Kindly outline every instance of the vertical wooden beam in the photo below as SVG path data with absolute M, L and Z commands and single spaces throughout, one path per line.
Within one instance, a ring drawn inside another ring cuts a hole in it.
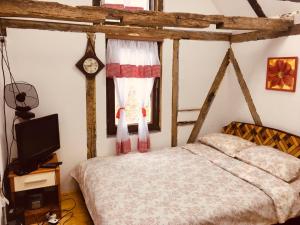
M 154 2 L 154 11 L 159 11 L 163 12 L 163 11 L 164 5 L 163 7 L 164 3 L 163 5 L 163 0 L 153 0 Z
M 241 88 L 246 101 L 255 124 L 260 125 L 262 125 L 262 123 L 259 115 L 258 114 L 252 98 L 249 90 L 247 85 L 245 81 L 239 65 L 235 57 L 232 49 L 230 47 L 230 60 L 234 67 L 239 84 Z
M 86 77 L 86 104 L 87 124 L 87 157 L 88 159 L 96 157 L 97 150 L 96 149 L 96 84 L 95 77 Z M 95 41 L 96 35 L 92 33 L 88 33 L 86 38 L 90 39 L 93 48 L 95 49 Z M 90 47 L 88 44 L 88 49 Z
M 96 145 L 96 91 L 96 82 L 95 77 L 87 77 L 86 75 L 86 101 L 87 133 L 87 157 L 88 159 L 96 157 L 97 152 Z M 95 51 L 95 43 L 96 35 L 93 33 L 87 33 L 87 51 Z M 100 6 L 100 0 L 93 0 L 92 3 L 93 6 Z M 91 47 L 88 43 L 90 42 L 92 46 Z M 94 48 L 92 49 L 89 48 Z
M 202 127 L 207 115 L 214 100 L 217 92 L 221 83 L 223 79 L 227 68 L 229 64 L 229 50 L 228 50 L 225 56 L 217 74 L 210 89 L 202 107 L 201 108 L 200 113 L 191 133 L 191 134 L 188 140 L 188 143 L 194 143 Z
M 7 36 L 6 28 L 4 27 L 0 27 L 0 36 Z
M 266 16 L 261 7 L 257 1 L 258 0 L 248 0 L 248 1 L 252 8 L 255 12 L 258 17 L 266 17 Z
M 95 6 L 100 6 L 101 0 L 93 0 L 92 5 Z
M 7 36 L 6 28 L 3 24 L 1 20 L 0 22 L 0 36 Z
M 158 0 L 158 11 L 164 12 L 163 11 L 164 7 L 163 0 Z
M 172 126 L 171 143 L 172 147 L 178 146 L 177 145 L 177 136 L 178 130 L 177 130 L 178 106 L 179 85 L 179 40 L 174 40 L 173 43 L 173 57 L 172 76 Z

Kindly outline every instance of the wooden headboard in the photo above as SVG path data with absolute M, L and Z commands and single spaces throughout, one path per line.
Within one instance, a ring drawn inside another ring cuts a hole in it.
M 251 124 L 239 122 L 232 122 L 223 128 L 223 133 L 234 135 L 250 141 L 255 143 L 259 145 L 264 145 L 273 147 L 282 151 L 290 154 L 300 159 L 300 137 L 283 131 L 267 127 Z

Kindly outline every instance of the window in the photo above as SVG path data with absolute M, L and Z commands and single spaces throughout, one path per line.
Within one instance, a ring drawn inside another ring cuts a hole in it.
M 139 78 L 127 78 L 128 82 L 127 84 L 129 89 L 129 93 L 127 102 L 126 113 L 128 128 L 130 133 L 136 133 L 138 130 L 138 114 L 140 109 L 138 105 L 137 100 L 136 93 L 139 86 Z M 146 109 L 147 113 L 147 117 L 148 127 L 150 131 L 160 131 L 160 78 L 155 78 L 155 80 L 152 92 L 150 104 Z M 118 102 L 115 97 L 116 95 L 115 91 L 114 82 L 112 78 L 107 78 L 106 88 L 107 96 L 107 135 L 115 135 L 117 128 L 117 121 L 116 114 L 119 107 Z
M 121 79 L 126 79 L 126 85 L 128 94 L 127 97 L 125 110 L 129 133 L 136 133 L 138 130 L 138 124 L 141 113 L 140 98 L 145 95 L 138 96 L 140 95 L 137 93 L 144 93 L 145 89 L 140 88 L 145 87 L 141 78 L 123 78 Z M 143 64 L 143 56 L 145 61 L 154 62 L 154 61 L 159 64 L 159 59 L 157 55 L 161 52 L 161 45 L 159 42 L 152 50 L 154 49 L 156 53 L 156 59 L 155 61 L 152 55 L 147 51 L 139 57 L 138 55 L 140 51 L 139 49 L 135 49 L 135 63 L 130 62 L 131 51 L 125 51 L 122 45 L 118 46 L 112 50 L 108 47 L 109 56 L 115 59 L 112 60 L 111 67 L 107 65 L 107 70 L 114 70 L 113 65 L 115 62 L 119 62 L 119 58 L 122 58 L 122 65 L 126 65 L 130 66 L 135 65 L 153 65 L 152 63 L 148 64 Z M 152 79 L 151 84 L 153 84 L 151 99 L 149 99 L 150 104 L 145 108 L 146 112 L 146 121 L 148 124 L 148 129 L 151 131 L 160 131 L 160 77 L 155 77 L 154 84 Z M 118 118 L 115 117 L 119 110 L 125 108 L 120 107 L 116 97 L 117 95 L 114 81 L 110 76 L 107 80 L 107 135 L 115 135 L 117 131 Z M 155 4 L 154 0 L 102 0 L 102 5 L 106 7 L 124 9 L 133 10 L 138 9 L 151 10 L 155 8 Z M 142 63 L 140 64 L 136 61 L 142 61 Z M 119 52 L 120 48 L 122 52 Z

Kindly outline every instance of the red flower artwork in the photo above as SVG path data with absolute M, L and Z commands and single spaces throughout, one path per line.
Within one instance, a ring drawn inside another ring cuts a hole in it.
M 267 80 L 266 84 L 266 88 L 272 90 L 279 90 L 295 92 L 296 81 L 297 69 L 297 64 L 298 58 L 296 57 L 290 57 L 286 58 L 269 58 L 268 61 Z

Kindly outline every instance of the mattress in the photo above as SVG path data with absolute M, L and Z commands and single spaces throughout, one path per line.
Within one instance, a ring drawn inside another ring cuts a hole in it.
M 135 153 L 116 157 L 96 158 L 85 161 L 75 168 L 72 175 L 77 181 L 83 194 L 88 209 L 95 225 L 164 225 L 168 224 L 185 225 L 201 224 L 208 225 L 266 225 L 282 223 L 286 220 L 299 214 L 300 206 L 299 194 L 300 188 L 300 181 L 289 184 L 261 170 L 226 155 L 210 147 L 200 144 L 193 144 L 180 147 L 165 149 L 143 154 Z

